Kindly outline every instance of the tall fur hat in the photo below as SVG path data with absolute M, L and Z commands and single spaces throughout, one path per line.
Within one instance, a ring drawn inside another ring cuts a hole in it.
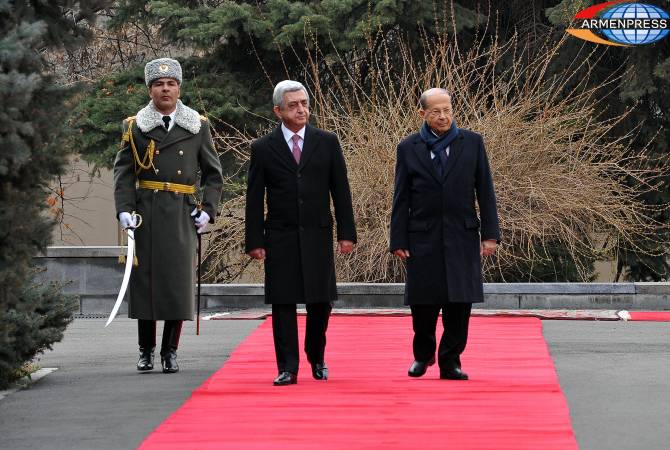
M 152 82 L 160 78 L 171 78 L 176 80 L 181 86 L 182 78 L 182 69 L 179 62 L 177 60 L 169 58 L 160 58 L 148 62 L 145 66 L 145 80 L 147 87 L 151 86 Z

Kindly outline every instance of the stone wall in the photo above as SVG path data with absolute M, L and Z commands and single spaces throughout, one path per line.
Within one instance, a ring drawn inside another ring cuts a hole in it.
M 670 310 L 670 283 L 488 283 L 484 285 L 485 303 L 476 305 L 479 308 L 502 309 L 564 309 Z M 65 283 L 64 292 L 78 296 L 80 304 L 79 314 L 90 315 L 102 315 L 110 313 L 122 280 L 123 267 L 118 261 L 120 255 L 124 254 L 125 247 L 107 246 L 103 247 L 49 247 L 45 254 L 36 258 L 36 263 L 46 269 L 39 275 L 44 280 L 52 280 Z M 337 307 L 399 307 L 403 305 L 404 284 L 369 283 L 339 283 L 338 287 L 339 299 Z M 263 305 L 263 286 L 259 284 L 202 284 L 202 309 L 221 309 L 258 307 Z M 123 316 L 127 310 L 124 302 L 119 313 Z

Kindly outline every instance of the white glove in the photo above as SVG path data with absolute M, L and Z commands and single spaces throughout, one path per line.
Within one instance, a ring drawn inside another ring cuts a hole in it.
M 119 215 L 119 221 L 121 228 L 125 230 L 126 229 L 131 228 L 133 229 L 137 227 L 136 218 L 136 216 L 134 216 L 127 212 L 121 212 Z
M 205 230 L 210 220 L 210 216 L 203 210 L 198 210 L 197 208 L 192 211 L 191 216 L 194 217 L 195 226 L 196 226 L 198 234 L 202 234 Z

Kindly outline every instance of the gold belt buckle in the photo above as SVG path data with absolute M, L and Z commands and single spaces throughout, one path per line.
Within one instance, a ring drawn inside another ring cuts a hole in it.
M 171 190 L 170 189 L 170 183 L 168 182 L 164 182 L 163 185 L 163 189 L 167 191 Z

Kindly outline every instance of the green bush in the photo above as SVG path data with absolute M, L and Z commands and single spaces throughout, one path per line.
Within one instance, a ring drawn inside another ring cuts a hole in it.
M 41 284 L 33 283 L 21 289 L 16 303 L 13 307 L 0 311 L 0 386 L 5 386 L 22 373 L 19 369 L 25 361 L 29 361 L 37 354 L 52 348 L 52 344 L 61 340 L 65 329 L 72 319 L 72 314 L 77 310 L 77 299 L 73 296 L 61 295 L 60 286 L 54 283 Z
M 49 244 L 54 223 L 45 211 L 47 204 L 47 186 L 54 176 L 61 173 L 71 150 L 64 142 L 64 125 L 69 109 L 66 103 L 74 91 L 70 88 L 58 86 L 46 72 L 41 55 L 43 51 L 66 47 L 71 49 L 86 42 L 88 33 L 78 25 L 83 20 L 92 20 L 96 12 L 105 6 L 105 1 L 79 2 L 68 0 L 11 2 L 0 0 L 0 97 L 3 103 L 0 112 L 0 225 L 0 386 L 5 386 L 13 373 L 37 353 L 50 347 L 53 342 L 60 340 L 74 310 L 74 300 L 61 294 L 58 285 L 38 285 L 33 282 L 32 260 L 35 255 Z

